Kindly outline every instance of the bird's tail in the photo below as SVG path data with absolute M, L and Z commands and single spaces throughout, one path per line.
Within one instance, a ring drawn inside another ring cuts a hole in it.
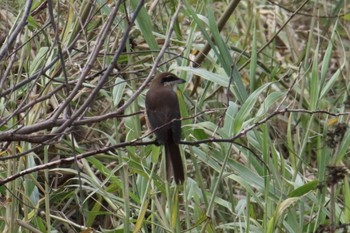
M 166 163 L 167 175 L 168 179 L 170 178 L 171 174 L 171 170 L 173 171 L 174 177 L 176 184 L 180 184 L 184 182 L 184 170 L 180 152 L 179 147 L 176 143 L 171 140 L 170 140 L 165 144 L 166 156 Z

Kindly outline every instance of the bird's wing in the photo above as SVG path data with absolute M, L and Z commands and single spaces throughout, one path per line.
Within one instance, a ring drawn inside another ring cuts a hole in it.
M 146 97 L 146 109 L 148 119 L 151 127 L 154 131 L 156 128 L 160 128 L 155 131 L 159 144 L 163 144 L 169 140 L 168 136 L 172 137 L 173 141 L 177 144 L 180 140 L 181 134 L 181 121 L 175 121 L 171 122 L 172 120 L 180 118 L 179 104 L 177 98 L 176 93 L 169 89 L 160 89 L 150 93 L 149 91 Z M 165 95 L 168 98 L 160 98 Z

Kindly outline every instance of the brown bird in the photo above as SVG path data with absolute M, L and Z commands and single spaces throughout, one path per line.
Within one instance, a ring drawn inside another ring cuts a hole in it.
M 170 171 L 173 171 L 175 182 L 178 184 L 183 183 L 184 179 L 184 172 L 183 165 L 178 144 L 181 138 L 181 129 L 180 112 L 178 100 L 176 93 L 173 89 L 176 84 L 184 83 L 184 80 L 169 72 L 161 73 L 155 76 L 146 95 L 145 105 L 146 107 L 146 113 L 150 129 L 155 130 L 155 134 L 157 139 L 157 143 L 165 146 L 166 158 L 166 167 L 168 179 L 170 176 Z

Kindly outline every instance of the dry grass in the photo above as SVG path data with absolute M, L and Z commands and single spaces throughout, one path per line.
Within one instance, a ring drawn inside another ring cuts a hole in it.
M 349 2 L 345 1 L 233 1 L 239 4 L 230 12 L 221 33 L 217 26 L 218 19 L 229 9 L 227 1 L 208 3 L 201 1 L 148 1 L 140 8 L 141 1 L 32 1 L 3 1 L 0 13 L 0 139 L 1 143 L 0 182 L 1 203 L 0 214 L 0 229 L 4 232 L 294 232 L 340 232 L 350 229 L 350 190 L 348 177 L 350 133 L 348 129 L 349 102 L 350 52 Z M 188 82 L 178 90 L 182 119 L 183 140 L 181 146 L 188 181 L 180 187 L 166 180 L 163 149 L 154 145 L 151 134 L 147 134 L 143 114 L 145 92 L 154 72 L 170 70 Z M 201 61 L 198 56 L 206 45 L 212 48 Z

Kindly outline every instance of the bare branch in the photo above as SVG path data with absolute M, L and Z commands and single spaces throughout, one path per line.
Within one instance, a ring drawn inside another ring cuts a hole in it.
M 145 142 L 141 141 L 141 140 L 160 128 L 166 126 L 167 124 L 155 129 L 148 134 L 142 137 L 129 142 L 123 142 L 109 147 L 105 147 L 100 149 L 86 152 L 72 157 L 60 159 L 52 162 L 36 166 L 32 168 L 24 170 L 18 173 L 1 180 L 0 181 L 0 187 L 5 184 L 18 178 L 31 173 L 45 169 L 52 168 L 59 165 L 64 164 L 69 164 L 75 161 L 95 155 L 101 153 L 106 153 L 114 150 L 120 148 L 124 148 L 130 146 L 142 146 L 154 144 L 157 144 L 156 141 L 149 141 Z M 188 141 L 181 141 L 180 144 L 187 145 L 193 145 L 191 146 L 207 143 L 219 142 L 226 143 L 235 143 L 236 140 L 246 135 L 250 131 L 269 121 L 272 118 L 280 114 L 296 112 L 300 113 L 311 114 L 325 114 L 333 116 L 337 116 L 346 115 L 350 114 L 350 112 L 338 113 L 334 113 L 323 110 L 310 111 L 303 109 L 288 109 L 286 108 L 281 110 L 277 110 L 263 119 L 246 128 L 242 130 L 237 134 L 230 138 L 210 138 L 202 140 L 190 142 Z M 6 160 L 14 157 L 18 158 L 19 155 L 0 158 L 0 161 Z M 170 125 L 173 121 L 189 119 L 189 118 L 182 118 L 180 119 L 175 119 L 169 123 Z M 196 117 L 204 112 L 201 112 L 190 118 Z M 15 135 L 16 137 L 20 137 L 19 135 Z M 240 147 L 244 145 L 239 144 Z
M 13 32 L 7 39 L 0 50 L 0 61 L 4 58 L 9 49 L 10 48 L 17 37 L 23 29 L 24 27 L 27 23 L 27 19 L 30 13 L 30 11 L 32 4 L 33 1 L 31 0 L 27 0 L 24 10 L 22 18 Z

